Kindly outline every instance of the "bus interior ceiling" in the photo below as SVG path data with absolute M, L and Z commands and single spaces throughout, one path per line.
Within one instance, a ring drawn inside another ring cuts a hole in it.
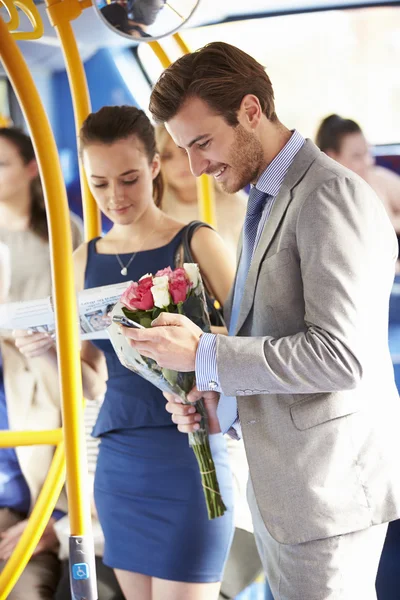
M 198 7 L 181 32 L 190 47 L 195 49 L 210 41 L 220 39 L 237 45 L 263 62 L 271 75 L 285 123 L 298 127 L 307 137 L 313 137 L 319 120 L 332 111 L 361 122 L 373 147 L 377 162 L 400 173 L 400 125 L 394 121 L 394 106 L 399 104 L 398 66 L 400 58 L 400 2 L 345 0 L 243 0 L 228 1 L 200 0 Z M 72 24 L 85 69 L 93 111 L 104 105 L 135 104 L 146 110 L 152 84 L 161 72 L 161 67 L 147 44 L 140 44 L 115 34 L 96 16 L 94 7 L 85 10 Z M 82 214 L 76 144 L 72 104 L 62 51 L 55 31 L 49 21 L 44 3 L 36 1 L 44 26 L 44 35 L 39 40 L 17 42 L 32 73 L 50 120 L 58 147 L 71 209 L 78 214 Z M 3 107 L 5 94 L 0 94 L 0 114 L 9 110 L 12 122 L 23 126 L 23 117 L 12 91 L 8 88 L 8 108 Z M 173 59 L 179 55 L 170 37 L 159 40 Z M 21 30 L 31 28 L 26 16 L 21 14 Z M 297 99 L 291 98 L 290 87 L 296 88 Z M 0 84 L 6 80 L 0 64 Z M 373 24 L 375 36 L 368 36 L 369 29 Z M 260 32 L 265 36 L 266 43 L 261 43 Z M 378 72 L 380 85 L 375 85 Z M 317 46 L 318 53 L 311 54 Z

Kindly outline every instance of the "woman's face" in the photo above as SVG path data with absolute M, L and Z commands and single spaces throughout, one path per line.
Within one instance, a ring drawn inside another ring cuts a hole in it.
M 31 181 L 37 176 L 37 165 L 34 159 L 30 163 L 25 164 L 19 153 L 17 147 L 10 141 L 0 136 L 0 203 L 5 203 L 16 202 L 18 198 L 29 193 Z
M 161 155 L 161 161 L 163 174 L 166 182 L 172 188 L 181 190 L 188 189 L 192 189 L 196 187 L 196 182 L 195 178 L 191 172 L 189 162 L 186 151 L 178 147 L 169 136 L 167 142 Z
M 374 160 L 370 153 L 369 147 L 367 141 L 362 133 L 352 133 L 344 136 L 342 140 L 339 152 L 331 152 L 330 156 L 346 167 L 356 173 L 363 178 L 366 178 L 369 170 L 374 163 Z
M 96 143 L 88 145 L 83 152 L 83 163 L 90 189 L 101 211 L 113 222 L 120 225 L 128 225 L 139 220 L 150 206 L 154 206 L 153 195 L 153 181 L 159 172 L 160 168 L 160 162 L 157 154 L 150 164 L 141 140 L 134 136 L 110 144 Z

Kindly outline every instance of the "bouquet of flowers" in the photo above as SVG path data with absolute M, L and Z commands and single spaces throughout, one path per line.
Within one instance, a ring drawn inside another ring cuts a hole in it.
M 181 268 L 173 270 L 169 267 L 154 274 L 146 274 L 137 282 L 133 282 L 121 297 L 119 302 L 114 306 L 111 316 L 122 316 L 147 328 L 151 327 L 151 323 L 163 312 L 184 314 L 204 331 L 211 331 L 203 284 L 197 263 L 187 263 Z M 195 384 L 195 372 L 179 372 L 160 367 L 154 360 L 139 354 L 120 333 L 117 323 L 112 323 L 108 331 L 115 351 L 119 359 L 124 366 L 142 376 L 164 392 L 172 393 L 180 397 L 184 403 L 188 403 L 187 395 Z M 210 449 L 207 419 L 203 401 L 199 400 L 196 404 L 197 410 L 202 417 L 199 430 L 189 434 L 189 442 L 195 454 L 199 466 L 209 518 L 212 519 L 223 515 L 226 509 L 221 496 L 214 463 Z

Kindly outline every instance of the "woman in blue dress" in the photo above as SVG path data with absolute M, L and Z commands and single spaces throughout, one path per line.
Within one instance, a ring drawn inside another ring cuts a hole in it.
M 222 495 L 228 510 L 225 516 L 209 521 L 197 463 L 186 437 L 179 433 L 166 410 L 162 393 L 150 383 L 122 366 L 108 341 L 82 342 L 82 370 L 85 396 L 89 399 L 101 396 L 107 383 L 104 401 L 93 434 L 101 440 L 95 479 L 95 503 L 105 537 L 104 563 L 114 569 L 120 585 L 127 600 L 216 600 L 233 533 L 232 484 L 224 438 L 221 434 L 210 435 L 210 440 Z M 105 107 L 88 117 L 83 125 L 80 136 L 81 154 L 90 189 L 100 209 L 114 224 L 106 235 L 81 246 L 75 253 L 77 289 L 89 288 L 138 279 L 149 272 L 153 273 L 168 266 L 174 268 L 179 260 L 183 224 L 164 214 L 158 207 L 162 194 L 162 183 L 153 127 L 142 110 L 126 107 Z M 209 286 L 221 304 L 225 301 L 234 276 L 234 268 L 226 257 L 223 242 L 214 230 L 202 226 L 193 236 L 191 249 Z M 47 343 L 44 335 L 42 341 L 35 337 L 36 344 Z

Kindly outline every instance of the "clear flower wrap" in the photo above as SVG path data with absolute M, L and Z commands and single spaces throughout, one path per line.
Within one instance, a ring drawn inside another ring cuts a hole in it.
M 151 326 L 152 321 L 163 312 L 178 313 L 186 316 L 205 332 L 210 331 L 210 323 L 201 276 L 197 265 L 190 263 L 181 268 L 173 271 L 169 268 L 160 271 L 154 276 L 148 273 L 137 282 L 133 282 L 112 310 L 112 316 L 122 316 L 147 328 Z M 175 394 L 181 398 L 184 403 L 188 403 L 187 395 L 195 385 L 195 372 L 179 372 L 162 368 L 152 359 L 140 355 L 120 332 L 119 324 L 113 322 L 108 330 L 112 345 L 121 363 L 150 382 L 162 391 Z M 196 404 L 197 411 L 202 417 L 199 430 L 189 434 L 189 443 L 195 454 L 199 467 L 209 518 L 212 519 L 223 515 L 226 510 L 220 491 L 215 467 L 209 444 L 207 417 L 203 401 L 199 400 Z

